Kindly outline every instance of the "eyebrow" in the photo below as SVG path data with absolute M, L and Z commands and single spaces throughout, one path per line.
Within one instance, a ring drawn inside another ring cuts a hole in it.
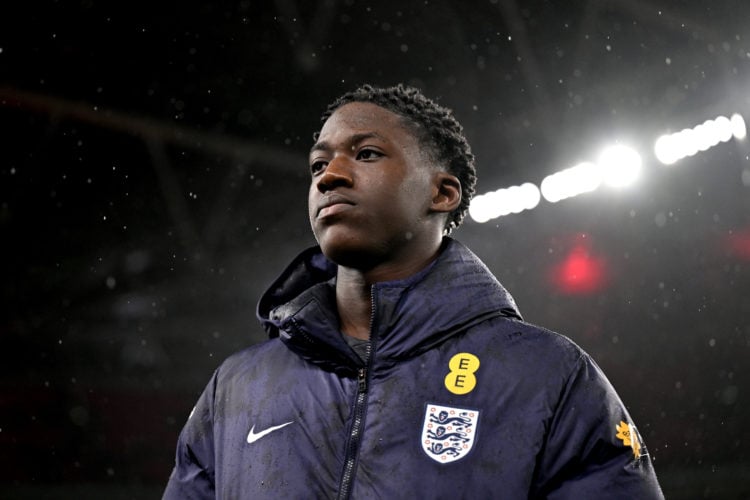
M 379 134 L 375 132 L 366 132 L 364 133 L 354 134 L 347 139 L 347 143 L 354 145 L 368 139 L 375 138 L 387 142 L 385 138 Z M 312 146 L 310 150 L 310 154 L 317 151 L 322 151 L 326 152 L 331 150 L 332 146 L 326 141 L 319 141 Z

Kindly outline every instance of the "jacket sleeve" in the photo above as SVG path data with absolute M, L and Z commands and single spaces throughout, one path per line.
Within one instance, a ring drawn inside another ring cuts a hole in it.
M 583 353 L 566 383 L 549 427 L 545 446 L 536 471 L 532 497 L 554 499 L 602 498 L 625 499 L 664 499 L 663 494 L 656 478 L 650 456 L 631 418 L 617 394 L 601 370 L 589 356 Z
M 163 496 L 163 500 L 180 499 L 215 499 L 214 437 L 213 427 L 214 413 L 214 398 L 218 369 L 197 402 L 180 434 L 177 445 L 175 464 Z

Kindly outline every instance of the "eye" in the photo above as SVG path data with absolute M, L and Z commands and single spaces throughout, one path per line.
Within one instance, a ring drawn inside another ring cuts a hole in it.
M 310 165 L 310 170 L 311 174 L 315 175 L 316 174 L 323 170 L 328 164 L 328 162 L 323 160 L 316 160 L 318 161 L 313 161 Z
M 373 149 L 368 148 L 364 148 L 357 153 L 357 160 L 364 160 L 362 161 L 374 160 L 384 156 L 383 153 Z

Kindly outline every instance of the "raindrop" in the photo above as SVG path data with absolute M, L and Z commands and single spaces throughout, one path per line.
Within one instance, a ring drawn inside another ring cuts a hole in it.
M 724 388 L 721 393 L 720 398 L 721 402 L 727 406 L 735 404 L 737 400 L 738 394 L 738 389 L 736 385 L 731 385 Z
M 69 417 L 74 424 L 78 426 L 84 426 L 88 423 L 89 419 L 89 413 L 84 407 L 80 406 L 76 406 L 71 409 L 69 413 Z
M 654 219 L 655 223 L 658 227 L 663 227 L 666 223 L 667 218 L 664 212 L 659 212 L 655 217 Z

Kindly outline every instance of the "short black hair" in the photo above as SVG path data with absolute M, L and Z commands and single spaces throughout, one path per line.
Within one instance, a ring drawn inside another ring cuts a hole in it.
M 462 222 L 468 209 L 470 201 L 475 192 L 476 178 L 475 158 L 463 133 L 463 128 L 453 115 L 451 110 L 424 96 L 419 89 L 401 84 L 389 87 L 377 87 L 367 84 L 342 95 L 329 105 L 320 120 L 324 122 L 340 107 L 351 102 L 369 102 L 402 116 L 420 143 L 428 152 L 430 159 L 458 178 L 461 184 L 461 201 L 458 207 L 449 215 L 444 230 L 448 234 Z

